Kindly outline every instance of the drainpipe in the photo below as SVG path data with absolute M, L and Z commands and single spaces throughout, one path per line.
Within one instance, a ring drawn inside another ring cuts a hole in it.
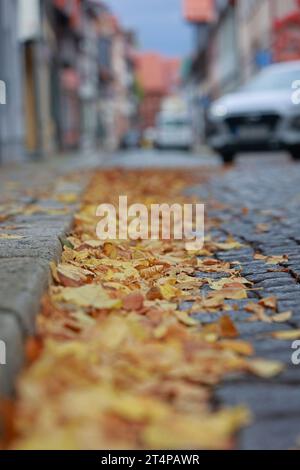
M 44 123 L 43 120 L 42 99 L 41 95 L 42 91 L 41 83 L 42 79 L 41 74 L 41 68 L 43 67 L 42 48 L 42 41 L 43 37 L 42 28 L 42 23 L 44 0 L 39 0 L 40 20 L 40 29 L 41 27 L 40 35 L 34 39 L 33 48 L 33 74 L 35 93 L 35 110 L 37 122 L 37 127 L 36 125 L 37 133 L 37 141 L 36 158 L 40 160 L 43 158 L 44 150 L 43 127 Z

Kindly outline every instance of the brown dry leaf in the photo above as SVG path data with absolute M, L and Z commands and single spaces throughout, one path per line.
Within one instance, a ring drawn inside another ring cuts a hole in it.
M 139 292 L 133 292 L 123 299 L 123 308 L 128 311 L 140 310 L 143 307 L 144 299 L 143 295 Z
M 256 225 L 256 233 L 265 233 L 270 231 L 270 225 L 266 223 L 261 223 Z
M 243 285 L 239 284 L 240 285 L 229 288 L 224 288 L 220 290 L 216 291 L 210 292 L 204 300 L 203 298 L 203 306 L 208 308 L 221 306 L 224 304 L 224 300 L 228 299 L 229 300 L 239 300 L 247 298 L 247 292 Z
M 28 362 L 31 363 L 37 360 L 40 356 L 42 352 L 43 344 L 40 338 L 34 337 L 30 338 L 26 341 L 25 351 L 25 355 Z
M 228 338 L 235 338 L 239 336 L 239 333 L 232 320 L 231 319 L 228 315 L 225 315 L 220 318 L 219 323 L 220 332 L 220 336 Z
M 254 259 L 256 260 L 260 260 L 265 261 L 266 264 L 276 265 L 288 261 L 288 257 L 287 255 L 275 256 L 267 256 L 257 253 L 254 255 Z
M 163 297 L 159 288 L 155 286 L 156 287 L 151 287 L 147 293 L 146 298 L 151 301 L 156 300 L 162 300 L 163 298 Z
M 263 306 L 263 307 L 268 308 L 275 310 L 277 309 L 277 298 L 274 296 L 270 297 L 269 297 L 261 299 L 258 303 Z
M 230 273 L 231 271 L 230 267 L 230 263 L 226 262 L 224 262 L 211 258 L 199 259 L 198 257 L 197 261 L 197 265 L 199 269 L 203 272 L 225 272 Z
M 112 259 L 116 259 L 118 255 L 117 245 L 116 247 L 116 245 L 112 243 L 106 242 L 103 247 L 103 253 L 107 256 Z
M 59 264 L 56 269 L 55 278 L 53 279 L 58 279 L 62 286 L 67 287 L 75 287 L 83 285 L 93 278 L 95 274 L 89 270 L 85 269 L 69 264 Z
M 245 306 L 245 310 L 254 314 L 256 318 L 257 319 L 263 322 L 268 323 L 272 323 L 272 317 L 269 317 L 265 312 L 263 305 L 262 305 L 259 303 L 251 302 Z

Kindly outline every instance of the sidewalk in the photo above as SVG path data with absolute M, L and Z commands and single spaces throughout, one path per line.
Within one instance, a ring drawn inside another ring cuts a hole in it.
M 84 156 L 75 155 L 62 158 L 53 158 L 46 162 L 2 166 L 0 170 L 0 339 L 6 343 L 6 366 L 0 366 L 0 394 L 6 396 L 12 393 L 15 376 L 22 366 L 24 358 L 23 349 L 24 338 L 33 333 L 35 326 L 35 319 L 39 309 L 41 297 L 47 286 L 49 278 L 49 261 L 58 260 L 62 249 L 62 241 L 66 233 L 70 229 L 73 213 L 77 209 L 80 195 L 89 179 L 88 169 L 101 165 L 104 158 L 96 155 Z

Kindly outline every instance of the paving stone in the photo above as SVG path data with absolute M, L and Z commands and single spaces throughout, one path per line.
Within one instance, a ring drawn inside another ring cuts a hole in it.
M 266 418 L 255 417 L 253 424 L 241 431 L 239 441 L 239 448 L 243 450 L 274 450 L 272 451 L 285 450 L 295 448 L 300 434 L 300 417 L 299 413 L 285 415 L 283 416 L 277 416 L 277 415 Z
M 252 342 L 255 352 L 258 357 L 262 357 L 271 360 L 277 360 L 282 362 L 287 365 L 291 364 L 291 356 L 293 351 L 291 348 L 292 341 L 280 341 L 273 338 L 262 338 Z M 290 329 L 290 324 L 281 324 L 281 330 L 286 330 Z
M 14 312 L 17 316 L 23 328 L 24 332 L 32 333 L 34 328 L 34 320 L 39 308 L 41 297 L 47 285 L 49 278 L 49 267 L 48 263 L 40 259 L 26 258 L 9 258 L 5 259 L 0 259 L 0 294 L 1 304 L 0 317 L 1 315 L 1 310 Z
M 277 298 L 279 300 L 294 301 L 298 302 L 300 301 L 300 297 L 299 292 L 289 291 L 291 292 L 282 292 L 279 290 L 270 289 L 270 294 L 274 294 Z
M 215 395 L 217 400 L 228 405 L 233 406 L 242 403 L 249 406 L 256 417 L 264 418 L 272 416 L 280 415 L 282 416 L 293 413 L 298 414 L 300 419 L 300 397 L 298 388 L 289 385 L 273 383 L 271 388 L 266 380 L 265 383 L 258 381 L 251 384 L 246 383 L 232 384 L 229 383 L 218 388 Z M 299 431 L 300 429 L 300 420 L 299 422 Z
M 290 362 L 279 377 L 278 376 L 277 382 L 279 382 L 293 386 L 299 390 L 300 386 L 300 366 L 298 365 L 293 365 L 290 359 Z M 295 351 L 292 351 L 291 349 L 291 353 Z
M 267 339 L 267 334 L 277 331 L 282 331 L 283 327 L 281 324 L 272 323 L 272 324 L 260 322 L 246 322 L 239 324 L 239 330 L 241 337 L 248 340 L 252 340 L 254 336 L 258 336 L 263 335 Z M 285 326 L 284 329 L 288 330 L 293 328 Z
M 253 282 L 258 283 L 267 280 L 277 280 L 282 282 L 283 285 L 286 282 L 290 282 L 291 278 L 290 275 L 291 274 L 278 272 L 279 273 L 273 272 L 266 272 L 264 273 L 248 275 L 247 278 L 248 279 Z
M 300 311 L 300 305 L 299 301 L 294 299 L 295 300 L 279 300 L 277 304 L 278 309 L 280 312 L 285 311 L 292 310 L 296 310 Z
M 273 289 L 274 291 L 279 290 L 283 291 L 283 292 L 287 290 L 289 291 L 294 288 L 298 287 L 296 283 L 293 278 L 289 277 L 283 277 L 285 278 L 279 277 L 281 278 L 273 279 L 266 279 L 262 281 L 256 283 L 257 285 L 267 289 Z
M 43 260 L 50 261 L 54 259 L 58 259 L 61 251 L 61 243 L 57 237 L 33 238 L 29 238 L 21 240 L 6 240 L 6 243 L 0 243 L 0 259 L 6 259 L 11 257 L 18 258 L 38 258 Z M 61 235 L 65 232 L 61 231 Z
M 197 313 L 193 314 L 193 318 L 194 317 L 200 321 L 201 323 L 205 324 L 217 322 L 222 316 L 226 315 L 229 316 L 238 326 L 238 322 L 245 321 L 251 317 L 251 314 L 248 313 L 243 311 L 223 311 L 225 312 L 211 313 Z
M 250 275 L 266 273 L 268 269 L 267 265 L 266 265 L 260 261 L 252 261 L 251 263 L 243 264 L 242 266 L 242 270 L 245 276 L 246 275 Z

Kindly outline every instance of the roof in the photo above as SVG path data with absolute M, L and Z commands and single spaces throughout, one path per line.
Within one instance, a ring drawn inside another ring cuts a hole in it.
M 167 58 L 157 53 L 149 52 L 138 54 L 136 59 L 137 77 L 144 91 L 150 93 L 166 94 L 179 82 L 180 59 L 174 58 Z
M 183 0 L 183 10 L 184 16 L 187 21 L 199 23 L 201 22 L 206 23 L 212 22 L 215 18 L 215 0 Z

